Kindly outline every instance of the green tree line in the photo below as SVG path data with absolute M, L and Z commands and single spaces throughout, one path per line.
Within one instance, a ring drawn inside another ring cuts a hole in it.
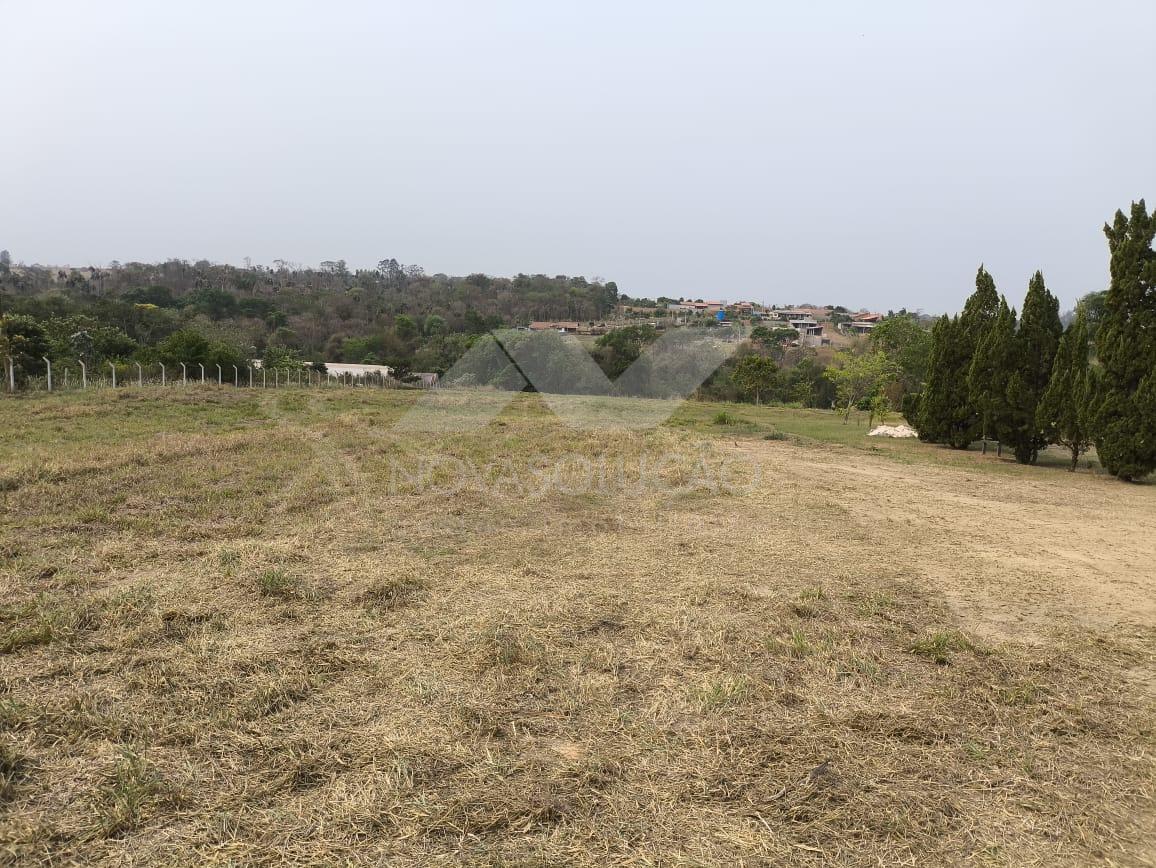
M 452 278 L 384 258 L 375 269 L 351 271 L 339 259 L 312 270 L 281 262 L 273 268 L 241 268 L 204 262 L 126 263 L 110 267 L 67 270 L 12 265 L 10 255 L 0 262 L 1 349 L 15 360 L 19 378 L 41 375 L 45 357 L 62 363 L 163 362 L 180 357 L 180 362 L 231 365 L 252 357 L 279 364 L 298 360 L 389 364 L 399 370 L 446 371 L 476 339 L 494 328 L 526 324 L 535 319 L 600 320 L 613 310 L 620 299 L 616 283 L 577 277 L 520 274 L 510 279 L 478 274 Z
M 1141 479 L 1156 469 L 1156 254 L 1153 250 L 1156 221 L 1142 200 L 1133 204 L 1129 215 L 1118 210 L 1113 223 L 1104 227 L 1109 246 L 1111 282 L 1107 291 L 1086 296 L 1066 330 L 1062 324 L 1057 300 L 1038 271 L 1030 280 L 1020 314 L 997 292 L 993 278 L 981 265 L 974 290 L 958 317 L 941 317 L 932 328 L 925 387 L 903 407 L 922 440 L 964 449 L 977 439 L 995 439 L 1023 464 L 1035 463 L 1041 450 L 1053 443 L 1069 450 L 1073 470 L 1081 454 L 1094 445 L 1101 463 L 1112 474 L 1124 480 Z

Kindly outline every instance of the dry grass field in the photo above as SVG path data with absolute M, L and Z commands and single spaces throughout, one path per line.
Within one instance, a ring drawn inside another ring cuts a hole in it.
M 828 413 L 740 407 L 733 425 L 711 424 L 719 406 L 689 405 L 655 431 L 586 433 L 565 429 L 534 395 L 523 395 L 484 431 L 418 436 L 392 427 L 416 394 L 358 390 L 253 392 L 191 388 L 15 398 L 0 403 L 0 863 L 632 865 L 803 864 L 1154 865 L 1156 850 L 1156 484 L 1126 485 L 1085 469 L 1031 468 L 909 441 L 876 443 Z

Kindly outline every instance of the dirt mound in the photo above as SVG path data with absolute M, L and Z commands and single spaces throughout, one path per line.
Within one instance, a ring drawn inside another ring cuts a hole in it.
M 878 436 L 898 438 L 913 438 L 918 436 L 916 431 L 912 428 L 904 424 L 894 426 L 882 425 L 876 427 L 869 432 L 867 436 Z

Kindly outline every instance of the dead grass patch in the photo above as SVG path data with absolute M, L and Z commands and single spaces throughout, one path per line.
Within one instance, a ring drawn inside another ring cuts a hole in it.
M 490 430 L 418 438 L 382 428 L 417 396 L 349 390 L 236 398 L 224 389 L 209 406 L 188 395 L 133 403 L 114 439 L 107 418 L 86 405 L 29 401 L 17 435 L 0 432 L 19 484 L 2 494 L 6 540 L 0 547 L 0 849 L 13 863 L 145 862 L 443 864 L 1142 864 L 1148 857 L 1156 776 L 1153 697 L 1135 685 L 1156 658 L 1156 633 L 1071 626 L 1023 642 L 979 637 L 927 576 L 969 555 L 944 532 L 941 502 L 889 503 L 886 485 L 870 482 L 874 521 L 866 522 L 823 470 L 839 450 L 749 441 L 777 462 L 758 487 L 726 493 L 704 485 L 700 451 L 713 460 L 725 443 L 705 444 L 694 430 L 581 434 L 558 426 L 533 395 L 517 399 Z M 510 484 L 439 489 L 416 475 L 391 488 L 389 461 L 432 454 L 486 466 Z M 967 560 L 967 577 L 1006 583 L 1004 564 Z M 1062 503 L 1066 488 L 1032 490 L 1032 510 Z M 33 472 L 45 441 L 57 444 L 49 469 Z M 195 435 L 163 434 L 191 419 L 206 429 Z M 951 496 L 975 498 L 974 486 L 960 478 Z M 675 456 L 647 478 L 646 460 Z M 911 516 L 921 508 L 933 517 L 930 531 Z M 1135 533 L 1156 513 L 1136 512 Z M 610 470 L 589 478 L 584 461 Z

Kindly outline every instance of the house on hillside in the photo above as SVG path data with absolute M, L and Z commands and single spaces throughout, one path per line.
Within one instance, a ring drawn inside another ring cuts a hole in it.
M 851 321 L 843 325 L 843 329 L 846 333 L 859 334 L 865 334 L 871 331 L 877 324 L 883 320 L 883 315 L 878 313 L 861 313 L 852 315 Z
M 790 326 L 798 332 L 800 346 L 820 347 L 824 344 L 823 331 L 823 325 L 810 316 L 797 316 L 788 320 Z
M 794 319 L 810 319 L 816 322 L 828 321 L 830 318 L 830 311 L 825 308 L 805 307 L 793 308 L 775 309 L 769 312 L 783 322 L 789 322 Z
M 679 309 L 694 313 L 712 315 L 724 309 L 727 305 L 722 301 L 687 301 L 679 304 Z

